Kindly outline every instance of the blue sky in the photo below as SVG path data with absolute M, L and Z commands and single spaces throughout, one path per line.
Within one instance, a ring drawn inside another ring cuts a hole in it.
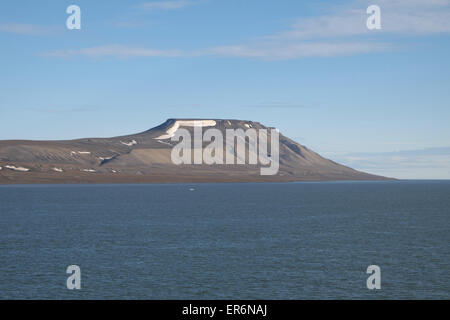
M 0 139 L 66 139 L 84 137 L 107 137 L 143 131 L 173 117 L 225 118 L 248 119 L 279 128 L 283 134 L 334 160 L 369 172 L 403 178 L 450 178 L 450 0 L 293 1 L 273 0 L 73 1 L 30 1 L 18 0 L 0 4 Z M 368 30 L 366 7 L 375 3 L 381 7 L 381 30 Z M 81 9 L 81 30 L 68 30 L 66 7 L 76 3 Z

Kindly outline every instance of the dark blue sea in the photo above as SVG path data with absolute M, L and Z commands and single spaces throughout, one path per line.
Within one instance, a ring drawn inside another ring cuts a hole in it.
M 387 181 L 383 182 L 354 182 L 202 184 L 90 185 L 34 185 L 0 186 L 0 298 L 5 299 L 450 299 L 450 181 Z M 381 290 L 369 290 L 366 285 L 368 265 L 378 265 L 381 270 Z M 81 270 L 81 290 L 68 290 L 66 268 L 70 265 L 78 265 Z

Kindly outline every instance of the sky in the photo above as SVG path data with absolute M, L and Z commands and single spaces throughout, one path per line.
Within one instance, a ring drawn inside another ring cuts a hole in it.
M 328 158 L 367 172 L 406 179 L 450 179 L 450 0 L 351 0 L 347 1 L 253 0 L 165 0 L 157 1 L 17 0 L 0 3 L 0 140 L 11 139 L 48 140 L 115 136 L 141 132 L 172 118 L 218 118 L 251 120 L 276 127 L 285 135 Z M 81 8 L 81 30 L 66 28 L 67 9 L 72 4 Z M 368 30 L 366 23 L 370 15 L 366 11 L 369 5 L 378 5 L 381 13 L 381 29 Z

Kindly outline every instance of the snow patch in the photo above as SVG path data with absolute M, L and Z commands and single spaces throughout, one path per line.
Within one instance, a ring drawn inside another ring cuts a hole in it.
M 6 165 L 5 168 L 16 171 L 24 172 L 28 172 L 30 169 L 22 167 L 18 167 L 9 165 Z
M 81 169 L 81 171 L 86 172 L 90 172 L 91 173 L 96 172 L 96 170 L 90 169 Z
M 162 140 L 167 139 L 168 139 L 174 136 L 176 131 L 181 127 L 183 126 L 190 127 L 209 127 L 216 126 L 216 121 L 214 120 L 177 120 L 167 131 L 166 129 L 166 134 L 160 136 L 154 139 Z
M 85 151 L 71 151 L 71 155 L 75 155 L 77 154 L 84 155 L 91 154 L 91 152 Z
M 51 169 L 54 171 L 59 172 L 63 172 L 63 169 L 61 168 L 57 168 L 55 167 Z
M 124 142 L 120 141 L 121 143 L 122 144 L 128 146 L 132 146 L 137 144 L 137 141 L 133 140 L 130 142 Z

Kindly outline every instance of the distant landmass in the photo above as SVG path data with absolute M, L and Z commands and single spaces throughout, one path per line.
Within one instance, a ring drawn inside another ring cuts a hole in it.
M 178 182 L 278 182 L 301 181 L 358 180 L 384 180 L 388 178 L 361 172 L 326 159 L 302 145 L 280 134 L 279 139 L 279 172 L 275 175 L 260 175 L 261 165 L 247 164 L 222 165 L 192 164 L 175 165 L 171 159 L 172 148 L 179 143 L 170 139 L 180 128 L 188 130 L 194 136 L 194 123 L 205 123 L 206 127 L 220 130 L 225 138 L 227 129 L 271 129 L 259 123 L 251 121 L 219 119 L 210 120 L 188 119 L 169 119 L 161 125 L 141 133 L 111 138 L 89 138 L 73 140 L 57 141 L 7 140 L 0 141 L 0 184 L 61 183 L 155 183 Z M 245 142 L 246 146 L 255 142 L 248 138 Z M 204 143 L 202 148 L 208 144 Z M 224 154 L 228 151 L 224 149 Z

